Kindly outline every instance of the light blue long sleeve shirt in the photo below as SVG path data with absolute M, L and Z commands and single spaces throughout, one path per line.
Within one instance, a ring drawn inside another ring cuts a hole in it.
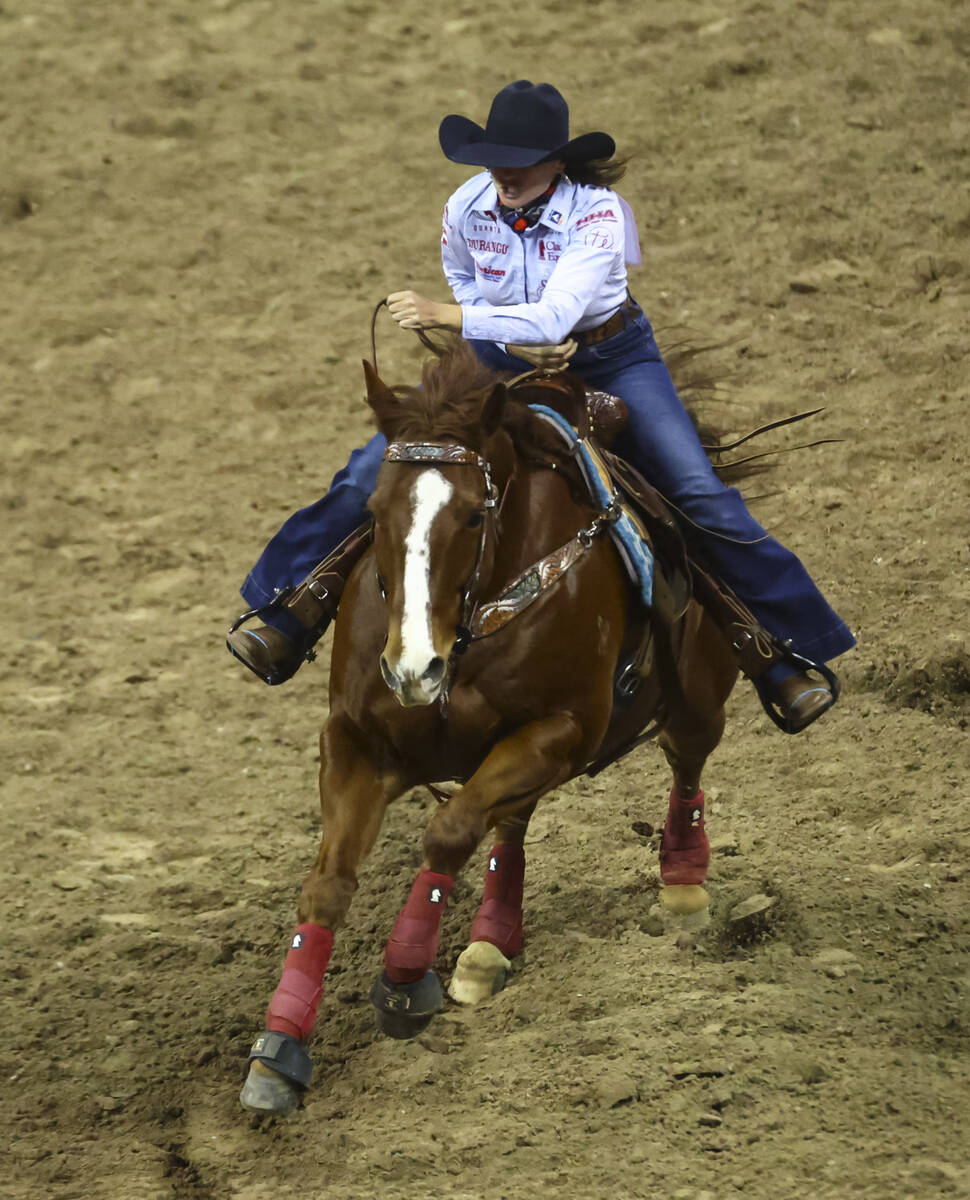
M 572 332 L 591 329 L 601 324 L 620 307 L 627 295 L 628 210 L 613 190 L 561 181 L 536 225 L 518 234 L 499 218 L 499 198 L 488 171 L 470 178 L 449 198 L 444 214 L 441 241 L 444 274 L 462 311 L 462 333 L 465 338 L 508 344 L 559 344 Z

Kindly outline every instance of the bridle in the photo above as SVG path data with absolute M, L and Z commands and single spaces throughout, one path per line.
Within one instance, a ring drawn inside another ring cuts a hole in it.
M 392 441 L 387 444 L 383 458 L 384 462 L 430 465 L 468 465 L 477 467 L 482 473 L 484 480 L 484 493 L 483 504 L 485 516 L 482 522 L 474 569 L 466 582 L 462 597 L 459 623 L 456 629 L 456 640 L 450 655 L 452 660 L 466 651 L 472 638 L 471 623 L 478 596 L 483 566 L 490 535 L 496 533 L 497 513 L 500 507 L 500 494 L 494 483 L 490 467 L 486 459 L 475 451 L 456 443 L 435 443 Z

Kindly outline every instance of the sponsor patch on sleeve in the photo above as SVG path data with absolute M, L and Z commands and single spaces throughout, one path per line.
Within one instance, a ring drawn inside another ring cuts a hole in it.
M 615 228 L 618 224 L 618 217 L 615 208 L 609 205 L 594 210 L 578 220 L 575 226 L 575 231 L 582 234 L 582 240 L 585 245 L 602 250 L 612 250 L 616 244 Z
M 577 230 L 595 222 L 607 221 L 616 223 L 618 218 L 613 208 L 612 207 L 602 208 L 588 214 L 577 221 L 575 226 Z

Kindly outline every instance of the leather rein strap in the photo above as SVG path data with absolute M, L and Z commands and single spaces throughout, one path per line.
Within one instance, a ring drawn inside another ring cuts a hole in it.
M 371 342 L 372 356 L 371 361 L 375 371 L 379 373 L 377 366 L 376 343 L 376 323 L 380 309 L 387 306 L 387 298 L 383 298 L 374 308 L 371 320 Z M 440 350 L 422 329 L 417 329 L 413 331 L 425 347 L 440 356 Z

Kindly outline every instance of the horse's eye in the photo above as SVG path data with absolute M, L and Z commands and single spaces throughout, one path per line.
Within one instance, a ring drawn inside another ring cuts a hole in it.
M 386 585 L 383 577 L 378 572 L 377 577 L 377 583 L 381 597 L 385 600 L 387 596 Z
M 468 518 L 466 524 L 467 527 L 472 529 L 477 528 L 481 525 L 484 518 L 483 512 L 479 510 L 475 510 Z

